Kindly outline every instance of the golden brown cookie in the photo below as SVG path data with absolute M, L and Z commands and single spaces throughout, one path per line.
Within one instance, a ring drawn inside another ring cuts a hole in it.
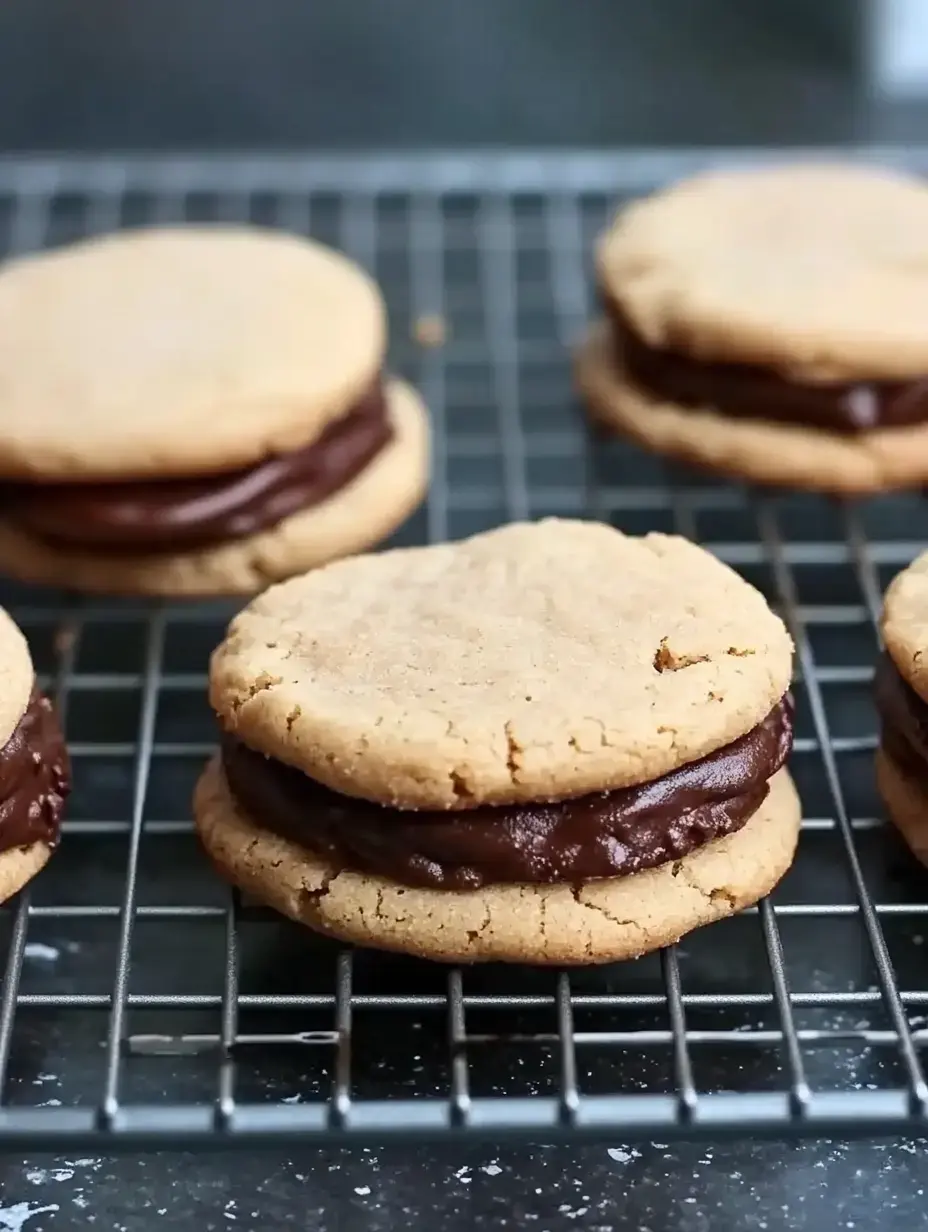
M 27 642 L 20 629 L 5 610 L 0 607 L 0 747 L 8 742 L 26 710 L 35 682 L 35 674 Z
M 62 809 L 70 788 L 70 769 L 63 737 L 51 704 L 38 690 L 28 646 L 23 635 L 5 611 L 0 608 L 0 680 L 3 686 L 0 696 L 0 903 L 13 895 L 43 867 L 58 842 Z
M 0 566 L 19 578 L 96 591 L 176 595 L 242 593 L 375 543 L 394 529 L 421 500 L 428 476 L 427 428 L 422 404 L 408 387 L 383 375 L 387 319 L 381 295 L 372 280 L 349 259 L 310 240 L 258 228 L 216 225 L 156 228 L 125 232 L 16 260 L 0 269 L 0 380 L 5 408 L 0 427 Z
M 604 428 L 627 436 L 647 450 L 738 479 L 850 496 L 918 486 L 928 478 L 928 424 L 891 428 L 844 436 L 812 426 L 727 416 L 709 407 L 685 406 L 654 397 L 631 381 L 618 360 L 607 327 L 601 323 L 592 328 L 576 354 L 577 383 L 593 418 Z
M 679 348 L 697 357 L 751 362 L 812 381 L 894 379 L 928 374 L 928 185 L 915 176 L 870 166 L 801 163 L 751 169 L 719 170 L 696 176 L 625 209 L 599 243 L 596 256 L 600 284 L 613 295 L 638 330 L 652 345 Z
M 711 752 L 759 724 L 790 686 L 792 644 L 784 626 L 760 593 L 711 555 L 683 538 L 654 534 L 635 539 L 602 524 L 555 520 L 511 525 L 458 543 L 394 551 L 340 562 L 270 589 L 236 617 L 212 660 L 209 697 L 222 725 L 254 749 L 284 761 L 335 790 L 408 808 L 444 808 L 549 798 L 645 782 Z
M 0 902 L 5 902 L 16 894 L 42 870 L 52 855 L 53 848 L 46 843 L 36 842 L 26 846 L 0 851 Z
M 928 700 L 928 552 L 925 552 L 893 579 L 885 593 L 881 625 L 882 635 L 888 652 L 903 679 L 922 698 Z
M 324 934 L 358 945 L 402 952 L 444 962 L 508 961 L 531 964 L 586 965 L 632 958 L 674 942 L 686 933 L 754 904 L 777 884 L 792 862 L 799 833 L 800 805 L 792 782 L 785 769 L 774 778 L 768 799 L 740 831 L 707 845 L 688 857 L 632 876 L 597 881 L 582 885 L 495 885 L 464 893 L 406 887 L 379 877 L 340 868 L 304 847 L 265 829 L 242 811 L 231 795 L 217 761 L 211 762 L 196 788 L 195 813 L 199 837 L 218 872 L 259 901 Z
M 220 755 L 202 777 L 193 803 L 198 832 L 217 869 L 253 896 L 337 938 L 444 959 L 595 963 L 642 953 L 759 898 L 779 879 L 791 859 L 798 828 L 798 803 L 783 767 L 792 739 L 790 636 L 758 592 L 700 548 L 680 538 L 658 535 L 635 539 L 596 523 L 550 520 L 506 527 L 462 542 L 354 558 L 272 588 L 236 617 L 211 661 L 210 696 L 223 734 Z
M 308 443 L 368 387 L 382 364 L 386 333 L 383 300 L 370 278 L 347 258 L 307 239 L 252 227 L 189 225 L 122 232 L 12 261 L 0 273 L 0 367 L 4 412 L 0 430 L 0 475 L 51 480 L 197 476 L 258 461 L 271 452 L 286 451 Z
M 928 790 L 914 775 L 903 770 L 884 749 L 879 748 L 876 755 L 876 768 L 877 784 L 889 817 L 916 858 L 924 865 L 928 865 Z
M 750 481 L 851 495 L 916 486 L 928 481 L 928 289 L 928 186 L 917 178 L 873 167 L 805 164 L 707 172 L 624 208 L 597 245 L 596 269 L 605 314 L 579 349 L 577 381 L 597 421 L 659 453 Z
M 877 756 L 877 782 L 889 815 L 918 859 L 928 864 L 928 620 L 925 613 L 928 600 L 928 553 L 924 553 L 893 579 L 885 595 L 881 624 L 885 650 L 877 665 L 874 684 L 875 698 L 881 726 L 881 741 Z

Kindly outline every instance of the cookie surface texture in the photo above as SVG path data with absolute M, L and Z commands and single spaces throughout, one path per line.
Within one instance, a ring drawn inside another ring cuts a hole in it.
M 788 690 L 791 672 L 791 639 L 760 593 L 709 554 L 681 538 L 656 534 L 637 539 L 596 523 L 549 520 L 505 527 L 459 543 L 389 552 L 340 562 L 274 587 L 236 617 L 211 663 L 211 701 L 221 724 L 251 748 L 297 767 L 336 791 L 406 808 L 446 808 L 558 798 L 649 781 L 721 747 L 757 725 Z
M 889 817 L 914 856 L 928 868 L 928 791 L 911 775 L 902 770 L 881 747 L 876 753 L 876 773 L 878 787 Z
M 28 708 L 35 683 L 35 673 L 27 641 L 19 628 L 5 610 L 0 607 L 0 749 L 7 744 Z M 51 847 L 44 842 L 36 841 L 26 846 L 0 850 L 0 902 L 4 902 L 16 893 L 44 867 L 51 854 Z
M 924 701 L 928 701 L 928 552 L 925 552 L 892 580 L 885 594 L 881 625 L 886 649 L 903 679 Z
M 755 903 L 775 886 L 792 862 L 799 831 L 800 809 L 793 783 L 784 769 L 773 778 L 767 800 L 742 829 L 678 861 L 628 877 L 591 882 L 576 888 L 569 885 L 498 885 L 467 893 L 408 888 L 381 878 L 336 868 L 306 849 L 257 825 L 232 799 L 217 760 L 204 773 L 196 789 L 195 814 L 198 834 L 217 871 L 249 894 L 296 921 L 341 941 L 448 962 L 508 961 L 535 964 L 587 965 L 631 958 L 677 941 L 683 934 Z
M 282 578 L 313 568 L 334 558 L 367 549 L 394 531 L 420 503 L 427 487 L 429 468 L 429 432 L 426 411 L 417 393 L 401 381 L 387 382 L 389 410 L 394 430 L 393 438 L 355 478 L 318 504 L 290 516 L 268 530 L 243 538 L 184 552 L 161 552 L 135 556 L 127 553 L 83 551 L 52 545 L 7 520 L 0 519 L 0 567 L 16 578 L 79 590 L 115 594 L 180 596 L 250 594 Z
M 385 312 L 379 291 L 366 273 L 345 257 L 307 239 L 257 228 L 190 225 L 123 232 L 9 262 L 0 271 L 0 379 L 3 389 L 3 415 L 0 421 L 0 475 L 6 478 L 75 479 L 200 475 L 234 468 L 309 444 L 376 380 L 385 343 Z
M 799 381 L 906 378 L 928 375 L 928 185 L 912 176 L 864 165 L 795 164 L 761 168 L 708 172 L 625 208 L 597 247 L 597 271 L 600 282 L 646 341 L 704 359 L 725 359 L 769 366 Z
M 25 848 L 15 848 L 0 852 L 0 902 L 5 902 L 20 890 L 39 873 L 48 861 L 52 853 L 51 848 L 44 843 L 37 842 Z
M 7 743 L 26 711 L 35 681 L 35 673 L 28 645 L 22 632 L 5 610 L 0 607 L 0 747 Z
M 858 495 L 922 485 L 928 475 L 928 423 L 874 430 L 855 435 L 845 435 L 812 426 L 788 424 L 727 415 L 707 407 L 684 406 L 658 398 L 630 381 L 623 371 L 607 326 L 597 323 L 577 351 L 575 367 L 577 382 L 593 419 L 604 428 L 628 436 L 646 449 L 738 479 L 845 495 Z

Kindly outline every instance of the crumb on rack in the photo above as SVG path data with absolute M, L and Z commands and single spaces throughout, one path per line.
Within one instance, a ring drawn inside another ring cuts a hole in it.
M 442 346 L 446 340 L 447 329 L 445 320 L 442 316 L 435 314 L 421 316 L 415 320 L 413 327 L 413 338 L 420 346 L 432 348 Z

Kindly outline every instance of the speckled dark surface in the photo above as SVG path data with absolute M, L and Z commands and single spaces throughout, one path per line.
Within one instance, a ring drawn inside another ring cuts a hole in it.
M 161 1155 L 115 1161 L 92 1157 L 38 1158 L 2 1167 L 3 1204 L 0 1227 L 18 1229 L 28 1210 L 27 1231 L 69 1232 L 91 1226 L 121 1232 L 148 1232 L 161 1226 L 212 1232 L 236 1227 L 254 1232 L 294 1226 L 328 1232 L 359 1228 L 376 1232 L 440 1226 L 452 1232 L 497 1228 L 564 1232 L 581 1227 L 589 1232 L 724 1232 L 785 1229 L 807 1232 L 855 1229 L 859 1232 L 910 1232 L 925 1226 L 925 1145 L 920 1142 L 866 1144 L 825 1143 L 813 1148 L 785 1145 L 597 1147 L 496 1150 L 463 1146 L 413 1151 L 399 1148 L 239 1156 Z

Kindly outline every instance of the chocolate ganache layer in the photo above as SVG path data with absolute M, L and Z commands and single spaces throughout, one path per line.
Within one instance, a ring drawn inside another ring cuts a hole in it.
M 320 502 L 352 480 L 390 440 L 392 433 L 383 381 L 378 381 L 351 410 L 332 423 L 306 448 L 267 459 L 251 467 L 203 478 L 107 483 L 4 484 L 0 496 L 8 516 L 27 531 L 59 546 L 137 552 L 189 549 L 252 535 Z
M 53 847 L 57 846 L 64 802 L 70 790 L 70 764 L 63 736 L 51 703 L 35 687 L 32 692 L 27 708 L 6 744 L 0 750 L 0 852 L 41 842 Z
M 804 425 L 845 434 L 855 434 L 879 428 L 908 426 L 928 421 L 928 376 L 907 381 L 884 381 L 812 384 L 797 383 L 772 369 L 747 363 L 702 361 L 673 350 L 651 346 L 637 333 L 615 302 L 605 299 L 606 312 L 611 322 L 618 361 L 629 378 L 644 391 L 661 400 L 688 406 L 706 407 L 727 416 Z
M 877 664 L 874 680 L 874 692 L 877 709 L 881 722 L 883 747 L 891 759 L 899 768 L 920 779 L 928 789 L 928 705 L 905 681 L 889 655 L 884 651 Z
M 792 700 L 788 695 L 751 732 L 712 754 L 653 781 L 632 787 L 557 801 L 451 811 L 403 811 L 335 793 L 298 770 L 259 754 L 227 734 L 222 740 L 222 762 L 232 795 L 256 822 L 344 866 L 383 876 L 405 885 L 462 891 L 496 883 L 580 883 L 594 879 L 628 875 L 683 857 L 712 840 L 739 830 L 765 801 L 769 779 L 783 766 L 792 744 Z

